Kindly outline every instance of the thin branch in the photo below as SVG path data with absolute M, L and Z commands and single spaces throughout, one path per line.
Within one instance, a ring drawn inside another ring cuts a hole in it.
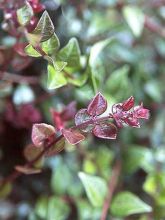
M 165 38 L 165 29 L 157 23 L 150 18 L 151 17 L 145 16 L 145 20 L 144 24 L 145 28 L 146 28 L 152 32 L 156 33 L 160 36 L 164 38 Z
M 1 80 L 3 80 L 13 83 L 24 83 L 33 84 L 37 84 L 39 83 L 39 79 L 38 77 L 30 76 L 26 76 L 18 75 L 13 73 L 5 72 L 0 71 L 0 75 L 2 75 Z
M 33 166 L 38 160 L 44 156 L 44 155 L 52 146 L 53 145 L 59 141 L 63 136 L 62 134 L 58 137 L 53 139 L 51 143 L 50 143 L 46 146 L 45 147 L 41 153 L 35 158 L 31 161 L 27 162 L 24 166 L 28 168 L 34 167 Z M 7 177 L 0 182 L 0 189 L 2 189 L 5 184 L 9 182 L 12 182 L 17 178 L 22 175 L 24 174 L 16 170 L 14 170 L 13 173 L 12 173 Z M 85 125 L 86 125 L 90 124 L 94 122 L 93 120 L 88 120 L 90 121 L 87 121 L 83 123 L 76 126 L 71 127 L 71 129 L 79 129 Z M 100 121 L 111 118 L 111 116 L 103 116 L 105 117 L 101 117 L 96 120 L 95 119 L 95 123 L 97 121 L 101 122 Z M 56 152 L 59 153 L 59 152 L 60 151 Z
M 106 220 L 108 214 L 108 210 L 110 206 L 111 201 L 117 185 L 119 177 L 121 170 L 121 162 L 119 161 L 117 161 L 113 168 L 111 177 L 110 178 L 108 186 L 108 193 L 107 198 L 106 198 L 103 206 L 102 213 L 100 220 Z

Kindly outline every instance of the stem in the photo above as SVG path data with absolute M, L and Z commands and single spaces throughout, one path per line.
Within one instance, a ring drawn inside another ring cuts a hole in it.
M 116 188 L 118 181 L 121 170 L 121 162 L 119 161 L 117 161 L 113 168 L 111 177 L 110 178 L 108 186 L 108 194 L 106 199 L 105 199 L 102 211 L 102 214 L 100 220 L 106 220 L 108 213 L 108 211 L 112 198 Z
M 34 84 L 38 84 L 39 82 L 38 77 L 30 76 L 23 76 L 12 73 L 6 72 L 1 72 L 0 70 L 0 75 L 2 75 L 2 78 L 0 79 L 5 80 L 12 83 L 23 83 Z
M 53 145 L 59 141 L 63 136 L 62 133 L 60 136 L 56 138 L 50 143 L 46 146 L 45 147 L 41 153 L 35 158 L 31 161 L 27 162 L 24 166 L 29 167 L 27 168 L 33 167 L 34 164 L 49 150 L 52 146 Z M 17 178 L 22 175 L 24 174 L 16 170 L 14 172 L 7 177 L 0 182 L 0 191 L 6 183 L 11 182 L 12 182 Z M 79 125 L 71 127 L 71 129 L 79 129 L 84 126 L 86 126 L 95 122 L 98 122 L 106 120 L 112 117 L 110 116 L 106 116 L 102 117 L 94 119 L 89 120 Z M 58 151 L 57 153 L 59 153 Z

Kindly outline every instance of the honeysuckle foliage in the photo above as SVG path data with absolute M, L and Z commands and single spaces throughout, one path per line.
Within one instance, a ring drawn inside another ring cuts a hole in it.
M 165 218 L 165 201 L 164 194 L 165 190 L 164 165 L 165 158 L 164 145 L 164 86 L 163 81 L 165 48 L 163 24 L 164 16 L 164 8 L 162 1 L 133 1 L 103 0 L 93 1 L 89 0 L 79 1 L 14 0 L 0 0 L 1 35 L 0 44 L 0 114 L 0 167 L 1 171 L 0 180 L 0 219 L 22 219 L 35 220 L 39 219 L 60 220 L 72 219 L 77 220 L 103 220 L 107 219 L 122 220 L 126 218 L 142 220 L 152 219 L 159 220 Z M 142 126 L 142 120 L 149 120 L 149 111 L 140 100 L 151 109 L 152 116 L 149 123 Z M 30 131 L 32 143 L 28 142 Z M 11 184 L 17 177 L 21 177 L 16 182 Z M 14 166 L 14 172 L 9 173 Z
M 60 49 L 60 42 L 55 32 L 55 28 L 46 10 L 42 15 L 35 29 L 31 32 L 26 34 L 27 40 L 28 38 L 29 44 L 24 48 L 25 52 L 28 56 L 35 57 L 42 57 L 48 61 L 47 71 L 48 75 L 47 84 L 48 89 L 56 89 L 66 85 L 69 83 L 78 86 L 82 86 L 87 80 L 89 75 L 87 69 L 88 67 L 83 65 L 81 61 L 82 57 L 78 42 L 76 38 L 70 39 L 68 43 L 64 47 Z M 19 20 L 27 19 L 23 22 L 28 22 L 31 18 L 30 14 L 31 6 L 28 7 L 24 6 L 23 8 L 18 10 L 17 13 Z

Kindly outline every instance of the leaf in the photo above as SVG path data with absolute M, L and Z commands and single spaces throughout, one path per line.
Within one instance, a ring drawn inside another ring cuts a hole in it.
M 29 160 L 29 162 L 33 160 L 38 156 L 40 155 L 40 154 L 43 150 L 43 148 L 42 147 L 38 148 L 35 147 L 37 146 L 30 144 L 26 146 L 23 152 L 24 153 L 24 157 L 25 157 L 28 162 Z M 33 165 L 34 168 L 41 168 L 43 165 L 44 159 L 43 155 L 41 158 L 36 161 Z
M 94 207 L 100 207 L 102 206 L 107 193 L 107 186 L 105 180 L 97 176 L 88 175 L 88 174 L 81 172 L 78 173 L 79 177 L 81 180 L 85 189 L 87 196 L 91 203 Z
M 38 169 L 24 166 L 17 165 L 16 167 L 15 165 L 15 168 L 17 171 L 27 175 L 33 174 L 37 174 L 41 172 L 41 169 Z
M 125 217 L 132 214 L 145 213 L 151 212 L 152 210 L 152 209 L 149 205 L 145 203 L 135 195 L 130 192 L 125 191 L 125 192 L 118 193 L 113 200 L 110 209 L 111 207 L 111 211 L 114 216 L 123 217 Z
M 76 38 L 73 38 L 69 40 L 68 44 L 59 51 L 58 55 L 58 59 L 59 59 L 68 63 L 67 66 L 73 67 L 75 68 L 80 67 L 80 50 L 78 42 Z
M 88 114 L 92 116 L 96 116 L 100 115 L 106 111 L 107 107 L 107 102 L 101 93 L 98 93 L 91 101 L 88 106 L 87 110 Z
M 111 123 L 105 122 L 103 122 L 95 126 L 93 130 L 93 134 L 97 137 L 105 139 L 116 139 L 117 133 L 117 129 L 115 125 Z
M 79 132 L 74 130 L 68 129 L 62 129 L 62 131 L 61 131 L 64 136 L 69 143 L 73 145 L 77 144 L 85 139 L 85 136 L 83 135 Z
M 42 46 L 42 49 L 46 54 L 51 55 L 56 53 L 60 46 L 60 43 L 58 38 L 56 34 L 54 33 L 51 38 L 46 41 L 42 43 L 41 48 Z
M 91 116 L 88 114 L 87 109 L 82 109 L 80 110 L 79 110 L 75 116 L 75 122 L 76 126 L 80 125 L 81 124 L 91 120 Z M 90 123 L 87 125 L 82 126 L 84 125 L 82 125 L 80 129 L 85 132 L 89 132 L 92 131 L 93 127 L 92 121 L 90 125 Z
M 45 154 L 45 156 L 49 157 L 52 156 L 53 156 L 63 150 L 65 146 L 65 138 L 62 138 L 57 142 L 50 148 L 49 148 Z
M 42 123 L 38 124 L 34 124 L 32 128 L 32 140 L 33 144 L 37 147 L 44 147 L 45 143 L 46 142 L 50 141 L 54 138 L 55 134 L 55 129 L 52 125 L 44 124 L 46 123 Z
M 140 36 L 142 33 L 144 25 L 144 15 L 140 8 L 132 6 L 125 6 L 123 9 L 123 14 L 125 18 L 125 19 L 127 22 L 133 33 L 136 37 L 140 37 Z
M 64 67 L 67 64 L 63 62 L 56 63 L 58 62 L 55 62 L 55 67 L 51 65 L 48 65 L 48 76 L 47 85 L 48 89 L 56 89 L 61 87 L 67 84 L 67 81 L 63 75 L 61 71 Z
M 0 184 L 0 199 L 3 199 L 9 195 L 12 189 L 12 187 L 11 183 L 7 183 L 5 184 L 3 185 L 5 186 L 1 186 Z
M 26 5 L 16 11 L 17 15 L 17 18 L 20 25 L 25 26 L 29 23 L 33 15 L 33 10 L 31 6 L 27 1 L 25 4 Z
M 47 11 L 45 11 L 42 15 L 36 27 L 32 32 L 27 34 L 27 37 L 32 45 L 35 46 L 42 42 L 49 40 L 52 36 L 54 32 L 54 26 L 51 20 Z
M 35 50 L 33 46 L 29 44 L 29 45 L 26 46 L 24 50 L 25 50 L 25 52 L 28 56 L 37 57 L 41 57 L 42 55 L 36 50 Z
M 47 220 L 63 220 L 67 219 L 68 213 L 69 215 L 69 208 L 65 201 L 57 197 L 49 197 L 43 196 L 41 197 L 40 197 L 36 204 L 35 208 L 35 212 L 39 218 Z

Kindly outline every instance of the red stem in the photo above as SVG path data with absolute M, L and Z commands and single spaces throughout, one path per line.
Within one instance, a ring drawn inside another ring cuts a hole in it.
M 106 199 L 105 199 L 102 211 L 102 214 L 100 220 L 106 220 L 108 213 L 108 212 L 112 198 L 116 188 L 118 181 L 121 170 L 121 165 L 120 161 L 117 161 L 113 168 L 111 177 L 110 178 L 108 186 L 108 194 Z

